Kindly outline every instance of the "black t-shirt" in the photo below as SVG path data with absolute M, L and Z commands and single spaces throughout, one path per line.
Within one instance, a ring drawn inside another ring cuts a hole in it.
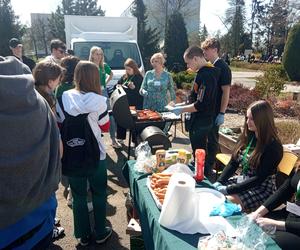
M 222 96 L 223 92 L 222 90 L 222 86 L 229 85 L 231 85 L 232 76 L 231 71 L 229 67 L 223 59 L 219 58 L 214 64 L 214 66 L 220 69 L 220 76 L 217 85 L 217 91 L 216 104 L 216 108 L 215 113 L 216 111 L 216 115 L 220 112 Z
M 218 68 L 210 66 L 204 66 L 198 71 L 194 81 L 193 88 L 190 95 L 189 100 L 190 103 L 194 103 L 194 107 L 198 111 L 192 114 L 195 115 L 200 117 L 214 116 L 216 102 L 217 86 L 217 82 L 219 77 L 220 71 Z

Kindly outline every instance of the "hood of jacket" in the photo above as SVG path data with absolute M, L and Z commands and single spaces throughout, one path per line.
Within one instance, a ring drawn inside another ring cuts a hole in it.
M 75 116 L 82 114 L 88 113 L 95 112 L 99 111 L 99 107 L 102 105 L 106 104 L 106 97 L 102 96 L 92 92 L 84 93 L 79 91 L 75 89 L 70 90 L 63 93 L 62 100 L 65 112 L 66 112 L 70 115 Z

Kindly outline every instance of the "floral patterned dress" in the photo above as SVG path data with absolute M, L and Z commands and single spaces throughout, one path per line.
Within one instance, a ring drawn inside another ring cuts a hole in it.
M 146 72 L 141 88 L 142 91 L 142 89 L 146 91 L 147 91 L 147 95 L 144 95 L 144 99 L 143 106 L 144 109 L 150 109 L 156 111 L 166 111 L 165 107 L 168 103 L 168 91 L 169 91 L 171 99 L 171 101 L 175 101 L 176 97 L 175 93 L 173 80 L 171 74 L 165 70 L 161 73 L 160 77 L 157 77 L 154 70 L 151 70 Z

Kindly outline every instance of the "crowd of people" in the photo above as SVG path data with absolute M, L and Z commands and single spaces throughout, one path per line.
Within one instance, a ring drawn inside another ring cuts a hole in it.
M 0 121 L 2 126 L 0 148 L 0 215 L 0 249 L 46 249 L 54 238 L 60 237 L 64 232 L 56 215 L 57 203 L 55 193 L 60 182 L 69 190 L 68 205 L 73 207 L 74 235 L 82 246 L 87 246 L 93 238 L 98 245 L 103 243 L 112 235 L 112 228 L 106 226 L 107 179 L 106 154 L 103 133 L 109 132 L 113 148 L 121 148 L 126 136 L 126 130 L 116 123 L 110 108 L 109 98 L 114 89 L 108 85 L 113 76 L 110 66 L 104 62 L 104 51 L 99 47 L 91 47 L 89 61 L 81 60 L 75 56 L 66 54 L 66 45 L 61 41 L 56 39 L 50 42 L 51 54 L 36 64 L 22 56 L 22 43 L 14 37 L 9 43 L 13 56 L 9 57 L 0 57 Z M 243 130 L 232 156 L 231 160 L 213 186 L 225 195 L 230 202 L 240 204 L 244 212 L 252 212 L 249 216 L 260 225 L 275 225 L 277 230 L 274 239 L 282 249 L 295 249 L 294 246 L 300 243 L 300 175 L 298 170 L 292 173 L 281 187 L 276 186 L 275 175 L 283 154 L 283 148 L 277 133 L 272 109 L 268 102 L 259 100 L 248 107 Z M 231 80 L 231 71 L 228 65 L 219 55 L 221 49 L 219 41 L 214 38 L 208 38 L 199 46 L 191 46 L 184 52 L 183 57 L 188 68 L 196 73 L 192 88 L 186 102 L 176 103 L 175 88 L 171 74 L 164 67 L 165 59 L 163 53 L 155 53 L 150 60 L 153 69 L 146 72 L 144 76 L 133 59 L 129 58 L 124 63 L 125 74 L 120 78 L 117 84 L 123 88 L 126 93 L 129 105 L 141 109 L 151 109 L 159 112 L 169 110 L 177 115 L 184 114 L 193 153 L 200 148 L 205 149 L 207 154 L 204 171 L 209 180 L 214 181 L 213 167 L 219 147 L 218 140 L 219 128 L 223 123 L 229 99 Z M 294 197 L 293 209 L 273 213 L 272 209 Z M 91 230 L 89 214 L 93 210 L 95 229 Z M 87 202 L 88 193 L 92 194 L 91 202 Z M 242 173 L 236 174 L 237 169 Z

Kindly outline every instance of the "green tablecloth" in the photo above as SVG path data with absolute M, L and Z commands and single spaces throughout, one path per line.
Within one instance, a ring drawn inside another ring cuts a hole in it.
M 157 207 L 146 185 L 147 177 L 150 174 L 142 174 L 135 171 L 134 168 L 135 160 L 128 160 L 123 168 L 123 174 L 128 183 L 135 206 L 139 214 L 143 237 L 146 249 L 150 250 L 154 249 L 161 250 L 175 250 L 179 249 L 188 250 L 193 250 L 197 249 L 198 241 L 201 234 L 183 234 L 176 231 L 167 229 L 163 227 L 157 222 L 160 215 L 160 211 Z M 267 242 L 267 249 L 280 249 L 270 237 Z M 228 221 L 234 224 L 240 216 L 233 216 L 227 219 Z M 201 187 L 211 187 L 210 181 L 206 180 L 201 183 Z

